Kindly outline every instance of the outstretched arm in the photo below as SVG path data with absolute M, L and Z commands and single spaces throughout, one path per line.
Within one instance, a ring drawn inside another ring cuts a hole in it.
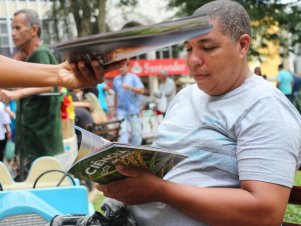
M 23 62 L 11 59 L 0 55 L 0 88 L 25 87 L 36 87 L 55 86 L 57 85 L 72 88 L 93 87 L 102 82 L 103 78 L 105 72 L 118 69 L 127 61 L 125 60 L 117 62 L 104 66 L 103 66 L 96 60 L 92 61 L 90 68 L 82 61 L 70 64 L 68 62 L 64 62 L 58 65 L 47 65 Z
M 157 177 L 143 170 L 124 167 L 125 168 L 117 167 L 118 171 L 127 176 L 126 180 L 122 180 L 105 185 L 97 185 L 97 188 L 103 192 L 106 197 L 114 198 L 127 204 L 140 204 L 152 202 L 162 202 L 167 204 L 189 216 L 201 222 L 216 226 L 232 226 L 277 225 L 281 225 L 289 195 L 290 189 L 279 185 L 256 181 L 241 181 L 241 188 L 206 188 L 174 183 Z

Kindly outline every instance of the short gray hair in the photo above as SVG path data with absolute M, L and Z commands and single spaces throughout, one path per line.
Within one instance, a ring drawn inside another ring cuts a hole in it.
M 236 2 L 229 0 L 216 0 L 218 1 L 213 1 L 206 4 L 202 6 L 195 11 L 193 15 L 200 15 L 207 14 L 211 20 L 217 20 L 219 26 L 222 33 L 230 37 L 234 40 L 238 40 L 242 34 L 247 34 L 251 36 L 251 28 L 249 15 L 243 7 L 243 6 Z
M 33 25 L 37 25 L 38 29 L 38 37 L 41 37 L 41 22 L 37 12 L 31 9 L 21 9 L 14 13 L 14 16 L 16 16 L 23 13 L 24 14 L 25 14 L 28 25 L 28 26 L 32 27 Z

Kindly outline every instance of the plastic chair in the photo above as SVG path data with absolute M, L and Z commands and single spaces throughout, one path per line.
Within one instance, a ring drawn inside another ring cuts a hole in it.
M 73 184 L 74 186 L 74 183 L 67 177 L 66 176 L 62 166 L 59 160 L 54 157 L 48 156 L 44 156 L 37 159 L 33 162 L 28 175 L 25 181 L 20 183 L 20 186 L 24 188 L 46 187 L 61 186 L 69 186 Z
M 106 115 L 104 111 L 100 105 L 98 101 L 98 99 L 96 95 L 90 92 L 87 92 L 84 97 L 84 101 L 87 101 L 91 106 L 91 114 L 95 124 L 104 123 L 106 123 L 108 120 Z
M 16 185 L 13 179 L 12 179 L 9 171 L 4 163 L 0 161 L 0 180 L 1 190 L 11 190 L 16 188 Z

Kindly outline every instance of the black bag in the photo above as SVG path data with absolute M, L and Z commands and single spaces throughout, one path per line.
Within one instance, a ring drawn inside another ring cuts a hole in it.
M 54 217 L 48 225 L 49 226 L 136 226 L 136 222 L 134 218 L 133 218 L 125 207 L 122 207 L 118 210 L 114 212 L 111 210 L 109 206 L 106 205 L 101 208 L 105 211 L 105 216 L 99 212 L 97 211 L 93 214 L 91 216 L 85 215 L 58 215 Z

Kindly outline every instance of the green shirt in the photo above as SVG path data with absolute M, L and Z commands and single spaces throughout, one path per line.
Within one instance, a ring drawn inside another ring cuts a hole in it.
M 16 134 L 16 152 L 22 154 L 22 157 L 28 159 L 30 162 L 41 156 L 52 156 L 60 153 L 64 150 L 62 140 L 60 112 L 60 96 L 45 96 L 35 95 L 30 97 L 22 98 L 17 104 Z M 56 64 L 58 63 L 55 57 L 48 47 L 41 45 L 27 60 L 27 62 L 41 63 L 46 64 Z M 57 92 L 57 87 L 55 87 L 53 92 Z

